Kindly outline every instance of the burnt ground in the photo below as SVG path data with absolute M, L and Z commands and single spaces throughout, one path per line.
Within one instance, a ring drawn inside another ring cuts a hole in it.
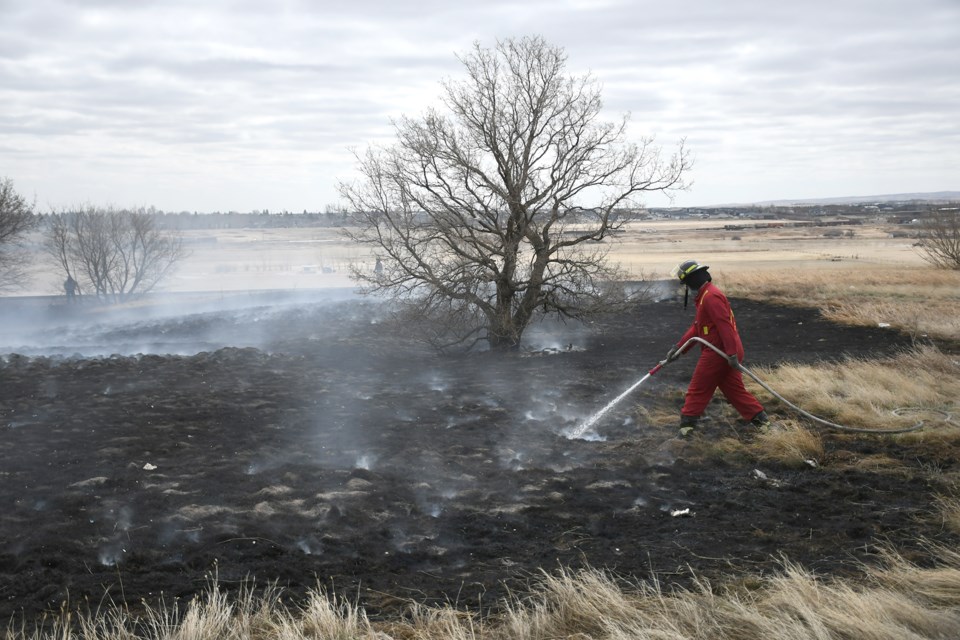
M 856 574 L 881 543 L 891 543 L 910 557 L 921 558 L 919 538 L 955 543 L 933 515 L 932 497 L 939 489 L 929 468 L 953 469 L 954 454 L 884 437 L 826 435 L 827 456 L 817 468 L 785 468 L 740 457 L 702 455 L 702 449 L 672 441 L 677 411 L 695 360 L 691 355 L 663 370 L 598 423 L 585 440 L 566 437 L 587 417 L 645 373 L 681 334 L 693 315 L 675 301 L 639 305 L 634 312 L 584 326 L 536 327 L 523 353 L 440 356 L 390 334 L 372 302 L 334 301 L 192 314 L 79 329 L 45 328 L 56 355 L 5 355 L 0 369 L 0 620 L 89 603 L 186 598 L 203 591 L 214 573 L 224 589 L 276 581 L 292 599 L 315 586 L 330 588 L 363 606 L 373 618 L 397 616 L 409 599 L 494 611 L 500 598 L 523 593 L 538 571 L 589 566 L 643 579 L 656 574 L 665 587 L 690 585 L 693 574 L 710 578 L 777 571 L 784 556 L 824 575 Z M 910 343 L 890 330 L 836 326 L 821 319 L 816 311 L 733 300 L 750 365 L 884 355 Z M 750 429 L 724 418 L 723 402 L 715 400 L 704 439 L 751 438 Z M 81 333 L 121 355 L 70 355 L 70 341 Z M 850 462 L 881 453 L 903 462 L 894 470 L 870 471 Z M 136 350 L 182 352 L 186 355 L 141 355 Z

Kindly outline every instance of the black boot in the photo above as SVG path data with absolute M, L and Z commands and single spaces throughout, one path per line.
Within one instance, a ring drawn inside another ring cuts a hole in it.
M 771 427 L 771 423 L 765 411 L 762 410 L 752 418 L 750 422 L 755 427 L 762 433 L 768 433 Z
M 681 414 L 679 433 L 679 438 L 689 438 L 695 433 L 697 424 L 700 416 L 690 416 Z

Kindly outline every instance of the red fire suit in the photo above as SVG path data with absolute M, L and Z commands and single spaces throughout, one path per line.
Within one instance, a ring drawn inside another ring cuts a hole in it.
M 758 401 L 744 386 L 741 372 L 729 365 L 728 361 L 704 345 L 700 345 L 701 353 L 688 388 L 681 414 L 687 416 L 696 417 L 702 414 L 718 387 L 745 420 L 750 420 L 764 409 Z M 697 336 L 716 346 L 726 354 L 736 354 L 739 361 L 743 361 L 744 351 L 729 302 L 725 295 L 712 282 L 707 282 L 699 290 L 695 299 L 696 313 L 694 322 L 679 341 L 678 348 L 691 338 Z

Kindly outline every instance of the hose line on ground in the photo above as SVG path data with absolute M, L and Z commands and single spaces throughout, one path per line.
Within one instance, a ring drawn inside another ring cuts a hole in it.
M 746 367 L 738 363 L 737 367 L 742 373 L 746 374 L 772 395 L 803 416 L 815 422 L 834 429 L 848 432 L 878 434 L 894 434 L 912 432 L 923 428 L 924 424 L 922 420 L 909 427 L 893 429 L 880 429 L 858 428 L 841 425 L 816 416 L 804 410 L 787 400 L 768 385 Z M 714 345 L 699 337 L 692 337 L 679 348 L 678 353 L 683 353 L 695 341 L 708 347 L 724 358 L 729 357 L 725 353 Z M 943 414 L 945 422 L 953 423 L 951 414 L 945 411 L 933 409 L 921 409 L 929 412 Z M 912 408 L 898 408 L 892 412 L 899 416 L 908 411 L 915 410 Z

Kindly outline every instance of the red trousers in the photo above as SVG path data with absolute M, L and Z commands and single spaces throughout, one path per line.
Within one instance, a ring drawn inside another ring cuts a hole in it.
M 703 413 L 718 387 L 745 420 L 750 420 L 764 409 L 755 397 L 745 388 L 741 372 L 731 367 L 727 361 L 710 349 L 705 349 L 701 353 L 686 393 L 685 403 L 681 411 L 682 415 L 697 417 Z

